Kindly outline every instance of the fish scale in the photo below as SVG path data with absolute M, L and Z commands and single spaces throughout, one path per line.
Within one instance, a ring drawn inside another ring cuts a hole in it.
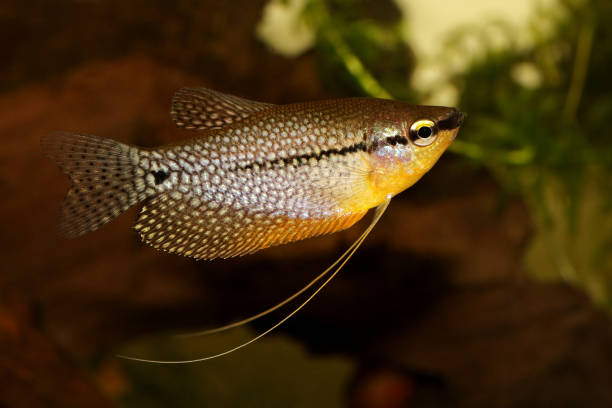
M 264 248 L 336 231 L 350 227 L 368 211 L 415 182 L 432 166 L 454 137 L 462 120 L 461 113 L 452 108 L 411 105 L 403 102 L 365 98 L 355 98 L 276 105 L 252 101 L 202 88 L 185 88 L 175 94 L 170 112 L 178 128 L 199 133 L 196 138 L 154 149 L 139 148 L 106 139 L 63 132 L 50 135 L 43 140 L 43 149 L 71 178 L 73 183 L 63 207 L 59 231 L 65 236 L 74 237 L 99 228 L 136 203 L 144 203 L 135 227 L 145 242 L 159 249 L 200 259 L 224 258 L 248 254 Z M 425 118 L 436 126 L 436 138 L 425 148 L 409 141 L 413 125 Z M 113 174 L 113 181 L 102 181 L 107 174 Z M 76 149 L 77 156 L 67 157 L 72 148 Z M 86 174 L 80 170 L 88 162 Z

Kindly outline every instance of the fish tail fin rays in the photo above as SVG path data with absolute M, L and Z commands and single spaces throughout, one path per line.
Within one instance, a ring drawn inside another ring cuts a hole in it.
M 52 132 L 41 139 L 41 146 L 44 154 L 51 159 L 68 175 L 72 182 L 62 206 L 58 226 L 58 233 L 67 238 L 74 238 L 99 228 L 110 221 L 147 196 L 144 175 L 137 165 L 138 149 L 112 140 L 90 135 L 79 134 L 68 132 Z
M 305 287 L 284 301 L 273 307 L 256 315 L 238 322 L 208 331 L 199 333 L 200 334 L 210 334 L 226 330 L 243 325 L 265 315 L 279 308 L 302 293 L 328 274 L 327 278 L 307 298 L 285 317 L 263 332 L 247 341 L 219 353 L 194 359 L 184 360 L 156 360 L 120 355 L 116 356 L 128 360 L 148 363 L 163 364 L 184 364 L 201 362 L 214 359 L 228 355 L 245 347 L 257 341 L 273 331 L 283 324 L 297 313 L 309 303 L 339 272 L 361 245 L 383 215 L 390 202 L 390 198 L 377 207 L 374 216 L 372 220 L 366 229 L 354 243 L 334 263 Z

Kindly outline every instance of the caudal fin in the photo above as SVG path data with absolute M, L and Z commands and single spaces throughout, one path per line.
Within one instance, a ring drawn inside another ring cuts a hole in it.
M 58 228 L 59 234 L 68 238 L 74 238 L 99 228 L 119 215 L 133 205 L 146 198 L 144 178 L 142 172 L 134 162 L 133 157 L 137 157 L 138 149 L 115 141 L 90 135 L 84 135 L 67 132 L 54 132 L 42 138 L 41 143 L 44 154 L 51 159 L 70 177 L 72 184 L 66 196 L 61 210 Z

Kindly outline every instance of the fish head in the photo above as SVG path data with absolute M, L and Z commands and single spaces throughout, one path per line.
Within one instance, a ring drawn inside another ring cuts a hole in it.
M 376 190 L 388 197 L 393 196 L 414 184 L 433 166 L 455 138 L 464 120 L 464 114 L 455 108 L 436 106 L 427 106 L 415 105 L 389 100 L 389 104 L 373 122 L 368 135 L 366 143 L 371 169 L 371 182 Z

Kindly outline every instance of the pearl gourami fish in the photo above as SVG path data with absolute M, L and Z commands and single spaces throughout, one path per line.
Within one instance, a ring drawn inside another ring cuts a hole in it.
M 53 132 L 41 140 L 43 150 L 70 178 L 72 183 L 61 210 L 58 228 L 59 234 L 71 239 L 96 230 L 136 204 L 143 203 L 135 228 L 144 242 L 158 249 L 198 259 L 227 258 L 249 254 L 262 249 L 349 228 L 373 208 L 378 209 L 372 223 L 354 244 L 329 268 L 302 290 L 274 307 L 249 319 L 203 333 L 220 331 L 246 323 L 277 309 L 303 292 L 335 267 L 335 272 L 300 306 L 274 327 L 249 342 L 217 355 L 191 361 L 199 361 L 227 354 L 263 336 L 293 315 L 331 280 L 369 233 L 392 197 L 414 184 L 430 169 L 455 138 L 465 116 L 456 108 L 415 105 L 399 101 L 369 98 L 348 98 L 278 105 L 252 101 L 203 88 L 182 88 L 173 97 L 171 112 L 175 125 L 194 132 L 195 138 L 157 148 L 142 148 L 95 136 L 68 132 Z
M 158 249 L 200 259 L 225 258 L 248 254 L 264 248 L 346 229 L 362 218 L 369 209 L 376 207 L 413 184 L 430 169 L 453 140 L 463 120 L 463 114 L 454 108 L 411 105 L 404 102 L 367 98 L 352 98 L 279 105 L 251 101 L 202 88 L 177 91 L 172 103 L 171 115 L 178 127 L 195 131 L 197 138 L 154 149 L 136 147 L 94 136 L 62 132 L 53 133 L 42 139 L 43 150 L 71 178 L 72 184 L 61 210 L 58 231 L 65 237 L 74 238 L 99 228 L 135 204 L 145 202 L 135 227 L 144 241 Z

